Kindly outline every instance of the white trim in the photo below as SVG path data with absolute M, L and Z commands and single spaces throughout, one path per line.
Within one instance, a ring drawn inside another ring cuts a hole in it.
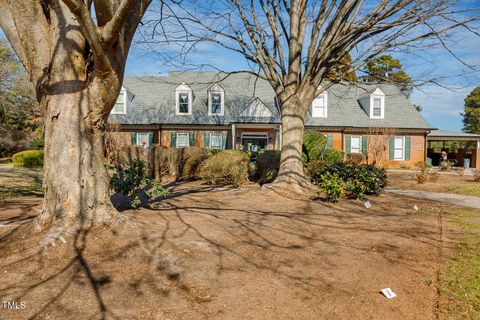
M 146 143 L 147 147 L 151 146 L 150 145 L 150 141 L 149 132 L 137 132 L 136 135 L 136 145 L 138 146 L 142 146 L 139 142 L 139 136 L 141 135 L 145 135 L 147 136 Z
M 236 149 L 236 125 L 234 124 L 233 123 L 231 127 L 232 135 L 232 149 Z
M 327 118 L 328 116 L 328 94 L 325 90 L 325 92 L 323 92 L 316 97 L 312 103 L 311 108 L 312 119 L 313 118 Z M 321 98 L 322 96 L 324 105 L 323 106 L 323 115 L 319 116 L 314 116 L 314 106 L 315 100 L 317 100 L 320 96 Z
M 111 111 L 111 114 L 121 114 L 125 115 L 126 114 L 127 104 L 127 93 L 126 89 L 122 87 L 120 91 L 114 106 Z M 115 107 L 118 102 L 118 98 L 119 99 L 121 94 L 123 94 L 123 112 L 115 112 Z
M 273 113 L 272 112 L 260 99 L 256 97 L 251 102 L 244 110 L 240 115 L 240 117 L 273 117 Z
M 216 149 L 222 149 L 223 147 L 223 132 L 210 132 L 209 135 L 209 148 Z M 220 137 L 220 146 L 212 146 L 212 135 L 219 135 Z
M 183 83 L 175 89 L 175 97 L 176 111 L 176 115 L 191 115 L 192 113 L 193 94 L 193 90 L 187 85 Z M 181 94 L 182 93 L 187 93 L 188 95 L 188 112 L 186 113 L 180 113 L 179 106 L 179 94 Z
M 209 90 L 208 93 L 208 115 L 211 116 L 224 116 L 225 114 L 225 93 L 222 88 L 222 90 Z M 216 93 L 214 94 L 220 94 L 220 113 L 212 113 L 212 94 Z
M 253 136 L 251 137 L 255 136 L 256 138 L 256 136 L 260 137 L 265 136 L 268 140 L 268 132 L 242 132 L 241 135 L 242 140 L 244 136 Z
M 396 161 L 405 161 L 406 145 L 406 141 L 405 136 L 394 136 L 393 151 L 393 156 L 394 154 L 393 160 Z M 395 146 L 396 139 L 402 139 L 402 158 L 396 158 L 395 155 L 395 151 L 400 148 L 396 148 Z
M 350 154 L 355 153 L 364 153 L 362 152 L 363 146 L 363 136 L 353 135 L 355 136 L 351 136 L 350 141 L 350 150 L 348 151 Z M 358 138 L 359 140 L 359 145 L 358 152 L 352 152 L 352 143 L 354 138 Z
M 183 148 L 190 147 L 190 133 L 188 132 L 177 132 L 176 135 L 176 148 Z M 185 146 L 180 146 L 178 145 L 179 139 L 179 135 L 187 135 L 187 145 Z
M 225 94 L 223 88 L 217 84 L 213 85 L 208 91 L 208 115 L 211 116 L 224 116 L 224 98 Z M 219 113 L 212 113 L 212 94 L 220 94 L 221 100 L 221 112 Z
M 370 106 L 369 111 L 370 118 L 375 119 L 383 119 L 385 115 L 385 95 L 378 87 L 370 96 Z M 380 116 L 374 116 L 374 100 L 376 99 L 380 99 Z

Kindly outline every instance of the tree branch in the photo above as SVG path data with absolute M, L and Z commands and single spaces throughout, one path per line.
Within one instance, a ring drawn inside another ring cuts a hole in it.
M 110 21 L 106 23 L 101 34 L 101 40 L 104 47 L 107 48 L 111 47 L 116 40 L 117 40 L 121 30 L 125 25 L 125 23 L 132 12 L 134 8 L 137 1 L 135 0 L 123 0 L 113 16 Z
M 111 71 L 112 67 L 108 58 L 105 54 L 101 43 L 99 39 L 99 34 L 98 29 L 95 24 L 88 9 L 83 1 L 73 0 L 62 0 L 77 19 L 82 32 L 93 51 L 96 63 L 95 67 L 100 71 L 100 74 Z

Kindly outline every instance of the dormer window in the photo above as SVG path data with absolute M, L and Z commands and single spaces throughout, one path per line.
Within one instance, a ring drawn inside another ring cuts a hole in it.
M 114 107 L 111 112 L 111 114 L 126 114 L 127 94 L 127 93 L 124 87 L 120 91 L 120 92 Z
M 381 98 L 373 98 L 373 117 L 381 117 L 382 115 Z
M 370 95 L 370 118 L 379 119 L 383 119 L 384 117 L 385 101 L 385 96 L 383 92 L 378 88 Z
M 315 98 L 312 103 L 312 117 L 319 117 L 326 118 L 327 116 L 327 95 L 326 91 Z
M 217 84 L 216 84 L 209 89 L 208 96 L 208 111 L 209 115 L 219 116 L 223 116 L 224 114 L 224 91 L 222 87 L 221 87 Z
M 192 109 L 193 92 L 189 86 L 184 83 L 181 83 L 183 84 L 176 88 L 176 114 L 179 115 L 191 115 Z

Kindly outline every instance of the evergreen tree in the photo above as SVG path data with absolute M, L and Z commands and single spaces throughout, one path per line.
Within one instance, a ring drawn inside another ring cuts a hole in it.
M 465 99 L 465 103 L 464 112 L 462 113 L 464 126 L 463 130 L 469 133 L 480 134 L 480 87 L 475 87 L 477 88 L 473 89 Z
M 41 135 L 41 119 L 37 104 L 33 93 L 33 89 L 19 62 L 6 42 L 0 40 L 0 156 L 6 156 L 29 147 L 29 141 L 37 135 Z
M 402 91 L 408 96 L 409 96 L 412 90 L 412 78 L 402 69 L 402 65 L 399 60 L 394 58 L 390 55 L 381 55 L 367 62 L 366 66 L 364 70 L 361 70 L 367 75 L 360 77 L 364 81 L 374 83 L 393 83 L 399 85 Z

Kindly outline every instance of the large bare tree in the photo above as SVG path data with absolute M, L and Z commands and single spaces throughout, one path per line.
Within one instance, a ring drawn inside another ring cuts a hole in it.
M 108 116 L 115 103 L 122 84 L 127 55 L 135 32 L 151 0 L 0 0 L 0 26 L 29 74 L 43 113 L 45 126 L 45 155 L 44 178 L 45 192 L 42 214 L 37 218 L 38 224 L 54 223 L 53 234 L 68 232 L 73 229 L 111 222 L 118 217 L 117 211 L 112 207 L 109 196 L 108 179 L 104 158 L 104 131 Z
M 308 109 L 315 97 L 330 86 L 335 81 L 329 81 L 329 75 L 336 74 L 340 81 L 343 77 L 338 72 L 352 73 L 381 52 L 404 49 L 412 51 L 419 50 L 435 43 L 446 46 L 444 39 L 453 30 L 459 28 L 478 34 L 470 25 L 479 19 L 478 8 L 462 7 L 461 1 L 449 0 L 380 0 L 373 1 L 353 0 L 215 0 L 209 1 L 185 0 L 180 5 L 181 10 L 175 10 L 174 22 L 167 29 L 153 28 L 159 41 L 178 45 L 181 57 L 200 48 L 205 41 L 216 44 L 243 56 L 250 64 L 250 71 L 267 80 L 275 91 L 280 105 L 282 122 L 282 150 L 280 171 L 275 183 L 280 186 L 295 187 L 300 190 L 306 184 L 301 161 L 303 131 Z M 344 58 L 349 52 L 353 58 L 348 68 L 342 65 Z

